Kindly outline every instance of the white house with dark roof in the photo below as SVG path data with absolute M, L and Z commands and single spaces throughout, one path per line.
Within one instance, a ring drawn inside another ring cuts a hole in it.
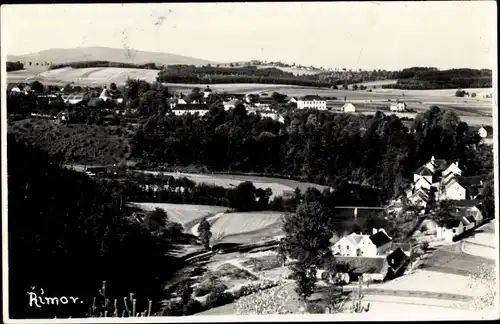
M 467 192 L 465 187 L 461 185 L 459 181 L 455 178 L 450 178 L 450 179 L 441 185 L 438 197 L 439 197 L 439 200 L 462 200 L 466 199 L 466 194 Z
M 204 98 L 206 98 L 213 93 L 212 92 L 212 91 L 208 85 L 207 88 L 204 90 L 203 95 L 204 93 Z
M 183 115 L 190 114 L 194 115 L 197 114 L 201 116 L 205 115 L 209 111 L 208 107 L 204 104 L 177 104 L 173 110 L 172 108 L 172 112 L 176 115 L 179 116 Z
M 354 257 L 373 257 L 386 255 L 387 252 L 391 249 L 392 239 L 383 229 L 374 229 L 372 235 L 366 235 L 353 233 L 342 238 L 334 244 L 331 248 L 332 253 L 335 255 Z

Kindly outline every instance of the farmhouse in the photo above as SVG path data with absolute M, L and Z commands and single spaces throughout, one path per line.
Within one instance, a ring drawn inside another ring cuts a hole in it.
M 350 113 L 357 111 L 356 110 L 355 106 L 351 103 L 348 103 L 344 104 L 341 108 L 341 112 L 345 112 Z
M 439 226 L 439 224 L 436 228 L 436 235 L 437 239 L 441 239 L 445 241 L 446 242 L 453 242 L 453 238 L 458 235 L 462 234 L 464 230 L 464 225 L 461 219 L 453 218 L 448 220 L 447 220 L 443 226 Z
M 466 199 L 466 189 L 456 178 L 452 178 L 442 184 L 439 196 L 439 200 L 461 200 Z
M 390 105 L 390 110 L 396 112 L 404 112 L 407 108 L 407 106 L 405 102 L 397 102 L 395 103 Z
M 255 104 L 256 107 L 262 110 L 270 110 L 271 105 L 275 102 L 274 101 L 272 98 L 259 98 Z
M 357 257 L 341 256 L 336 256 L 335 259 L 336 265 L 338 272 L 343 273 L 348 273 L 350 277 L 350 281 L 356 281 L 362 276 L 363 280 L 382 281 L 387 275 L 389 266 L 386 257 L 365 257 L 361 258 Z
M 203 104 L 177 104 L 173 110 L 172 108 L 173 113 L 178 116 L 187 114 L 191 114 L 193 115 L 197 114 L 201 116 L 205 115 L 209 110 L 207 105 Z
M 297 103 L 297 98 L 293 97 L 292 97 L 286 96 L 288 97 L 285 97 L 284 101 L 288 104 Z

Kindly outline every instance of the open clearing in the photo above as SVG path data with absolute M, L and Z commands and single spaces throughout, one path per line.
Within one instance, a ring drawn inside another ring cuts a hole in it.
M 278 212 L 244 212 L 242 213 L 227 213 L 216 219 L 211 228 L 214 240 L 220 242 L 228 243 L 229 241 L 232 243 L 249 243 L 271 238 L 277 234 L 266 232 L 266 229 L 271 228 L 281 231 L 281 224 L 280 220 L 283 214 Z M 242 238 L 237 237 L 241 235 L 246 242 L 242 242 Z
M 130 203 L 133 205 L 146 211 L 151 211 L 157 208 L 163 209 L 167 213 L 169 217 L 172 221 L 180 223 L 184 226 L 188 223 L 198 220 L 206 216 L 210 216 L 219 213 L 227 211 L 228 209 L 227 207 L 200 205 L 181 204 L 161 203 Z

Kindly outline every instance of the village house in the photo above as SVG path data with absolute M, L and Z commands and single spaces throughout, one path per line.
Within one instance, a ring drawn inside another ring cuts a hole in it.
M 342 238 L 331 247 L 332 253 L 335 255 L 358 257 L 371 257 L 385 255 L 387 251 L 390 251 L 392 240 L 383 229 L 373 229 L 372 235 L 366 235 L 353 233 Z
M 233 99 L 223 103 L 224 107 L 224 108 L 226 111 L 232 109 L 234 109 L 238 103 L 240 101 L 236 99 Z
M 343 105 L 340 110 L 342 112 L 348 113 L 352 113 L 356 111 L 356 110 L 355 106 L 351 103 L 347 103 Z
M 406 111 L 407 107 L 407 106 L 405 102 L 397 102 L 395 103 L 390 105 L 390 111 L 397 112 L 402 112 Z
M 275 112 L 271 112 L 265 111 L 264 112 L 256 111 L 256 113 L 257 113 L 263 118 L 267 117 L 268 118 L 272 118 L 272 119 L 281 123 L 283 123 L 285 122 L 284 117 L 279 114 Z
M 259 98 L 255 104 L 254 104 L 256 108 L 257 108 L 260 110 L 270 110 L 271 108 L 271 106 L 274 102 L 275 101 L 271 98 Z
M 203 95 L 204 93 L 204 98 L 208 98 L 208 96 L 212 94 L 212 91 L 208 85 L 207 84 L 207 88 L 204 90 Z
M 295 104 L 297 103 L 297 99 L 296 97 L 292 97 L 286 96 L 288 97 L 285 97 L 284 101 L 288 104 L 293 104 L 291 103 Z
M 454 237 L 463 233 L 464 229 L 464 225 L 461 219 L 459 218 L 452 218 L 448 220 L 442 226 L 438 225 L 436 227 L 436 238 L 439 239 L 443 240 L 446 242 L 453 242 Z

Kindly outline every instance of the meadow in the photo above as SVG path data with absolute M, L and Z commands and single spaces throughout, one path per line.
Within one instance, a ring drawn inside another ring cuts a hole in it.
M 170 219 L 172 221 L 180 223 L 185 229 L 189 229 L 186 225 L 201 219 L 206 216 L 209 216 L 224 212 L 229 209 L 226 207 L 215 206 L 199 205 L 182 204 L 160 203 L 145 203 L 135 202 L 130 204 L 146 211 L 151 211 L 157 208 L 159 208 L 165 211 Z

